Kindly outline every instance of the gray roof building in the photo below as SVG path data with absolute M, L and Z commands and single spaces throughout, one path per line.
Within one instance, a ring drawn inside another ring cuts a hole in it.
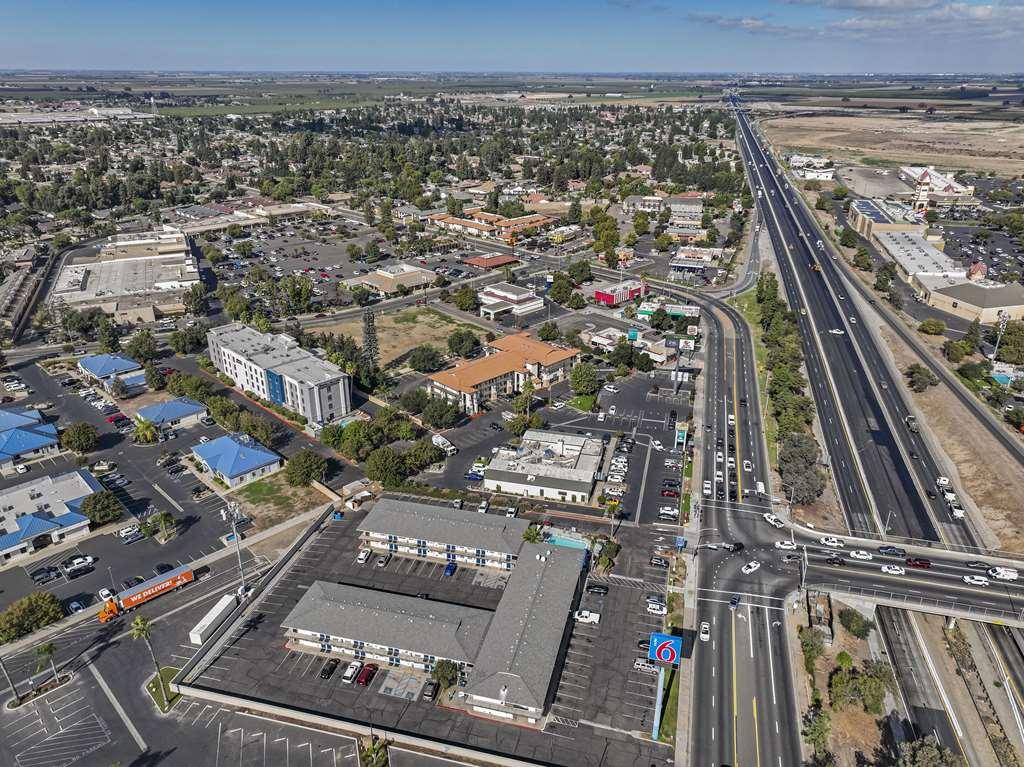
M 510 577 L 476 660 L 466 692 L 472 703 L 475 698 L 527 707 L 541 711 L 545 709 L 557 662 L 562 652 L 570 614 L 583 570 L 583 554 L 581 550 L 542 544 L 524 544 L 520 557 Z
M 359 587 L 315 581 L 281 624 L 284 628 L 357 640 L 471 664 L 478 653 L 492 615 L 488 610 L 449 604 Z
M 357 529 L 361 533 L 372 533 L 453 545 L 516 556 L 523 545 L 523 534 L 530 524 L 527 520 L 496 515 L 475 513 L 449 507 L 405 501 L 389 498 L 381 498 Z

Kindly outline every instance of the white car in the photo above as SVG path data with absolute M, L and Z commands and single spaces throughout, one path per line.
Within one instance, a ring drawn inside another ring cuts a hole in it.
M 552 409 L 557 410 L 559 410 L 565 407 L 565 402 L 561 401 L 557 401 L 551 405 Z
M 761 566 L 759 561 L 754 560 L 749 562 L 741 568 L 741 572 L 745 575 L 751 574 L 757 571 Z
M 980 586 L 989 586 L 989 579 L 983 576 L 977 575 L 966 575 L 962 577 L 963 582 L 969 585 Z
M 851 324 L 856 324 L 857 321 L 855 317 L 851 315 L 848 319 Z
M 612 474 L 607 477 L 607 481 L 613 483 L 618 484 L 623 483 L 625 478 L 624 475 L 618 474 Z
M 709 480 L 705 480 L 703 483 L 703 496 L 707 497 L 711 496 L 712 492 L 712 482 Z
M 903 567 L 896 565 L 888 564 L 884 565 L 880 568 L 883 573 L 891 575 L 904 575 L 906 571 Z
M 29 467 L 23 464 L 19 464 L 15 466 L 15 471 L 19 474 L 23 474 L 29 472 Z
M 942 488 L 950 486 L 950 480 L 944 476 L 940 476 L 935 479 L 936 486 Z
M 830 547 L 835 548 L 843 548 L 845 545 L 843 541 L 835 537 L 831 536 L 826 536 L 819 539 L 820 544 Z
M 764 521 L 776 528 L 780 529 L 785 526 L 781 519 L 772 513 L 766 513 L 762 515 Z
M 850 552 L 850 557 L 857 560 L 866 561 L 870 561 L 874 558 L 872 554 L 864 550 L 855 550 Z
M 579 623 L 591 624 L 595 625 L 599 624 L 601 614 L 585 610 L 579 610 L 574 613 L 574 620 Z
M 368 548 L 363 548 L 359 550 L 356 562 L 360 564 L 365 564 L 369 560 L 372 555 L 372 550 Z
M 665 449 L 660 440 L 651 440 L 651 446 L 654 450 L 658 451 L 662 451 Z
M 98 597 L 100 601 L 106 602 L 114 597 L 114 592 L 109 588 L 102 588 L 98 593 Z
M 841 329 L 837 328 L 833 328 L 828 331 L 830 334 L 841 336 L 841 335 L 845 335 L 845 331 Z
M 602 411 L 597 414 L 597 421 L 600 422 L 604 422 L 606 416 L 605 412 Z
M 619 389 L 611 384 L 607 384 L 602 387 L 604 391 L 614 394 L 619 393 Z
M 347 667 L 342 677 L 342 683 L 351 684 L 355 679 L 363 667 L 363 663 L 357 660 L 350 663 Z
M 743 464 L 743 470 L 746 472 L 752 472 L 752 463 L 748 460 L 744 460 L 742 466 Z
M 795 541 L 789 540 L 781 540 L 774 544 L 775 548 L 782 550 L 796 550 L 797 548 Z
M 657 603 L 652 603 L 648 602 L 646 606 L 647 613 L 657 616 L 666 616 L 668 611 L 666 605 Z
M 659 514 L 678 514 L 678 510 L 675 506 L 664 505 L 659 508 Z
M 607 411 L 609 415 L 615 415 L 617 409 L 615 405 L 611 405 L 608 409 L 608 411 Z
M 717 451 L 716 454 L 716 462 L 721 464 L 724 460 L 724 455 L 721 451 Z
M 709 641 L 710 637 L 710 624 L 706 621 L 700 623 L 699 633 L 700 641 L 704 642 Z

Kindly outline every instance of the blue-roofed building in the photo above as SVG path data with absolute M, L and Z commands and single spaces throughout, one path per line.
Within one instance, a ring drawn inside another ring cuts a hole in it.
M 244 434 L 229 434 L 205 444 L 196 445 L 192 449 L 193 455 L 217 478 L 233 489 L 280 470 L 283 465 L 282 457 Z
M 80 469 L 58 476 L 45 476 L 8 488 L 0 493 L 0 561 L 6 562 L 16 558 L 27 556 L 48 545 L 83 536 L 89 532 L 89 520 L 81 511 L 81 505 L 87 497 L 104 489 L 88 470 Z
M 207 415 L 207 407 L 201 403 L 188 397 L 182 397 L 168 401 L 139 408 L 137 416 L 162 428 L 181 427 L 191 426 Z
M 115 376 L 135 371 L 141 370 L 142 365 L 134 360 L 119 354 L 97 354 L 83 357 L 78 364 L 79 370 L 86 376 L 99 380 L 105 380 Z
M 56 424 L 44 422 L 42 415 L 36 409 L 10 409 L 0 411 L 0 471 L 10 471 L 15 463 L 57 453 L 60 449 Z
M 134 396 L 145 391 L 147 387 L 145 373 L 142 369 L 134 372 L 112 376 L 104 380 L 104 388 L 108 391 L 112 391 L 115 380 L 119 380 L 126 386 L 126 392 L 125 396 Z

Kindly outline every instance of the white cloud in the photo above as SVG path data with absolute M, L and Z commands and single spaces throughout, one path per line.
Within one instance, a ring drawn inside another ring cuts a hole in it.
M 716 26 L 722 29 L 743 31 L 747 33 L 774 36 L 799 37 L 816 36 L 821 32 L 813 28 L 772 23 L 767 16 L 728 16 L 716 13 L 696 12 L 688 15 L 690 21 Z

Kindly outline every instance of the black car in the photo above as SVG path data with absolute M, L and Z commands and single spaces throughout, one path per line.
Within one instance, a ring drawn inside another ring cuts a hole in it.
M 154 574 L 158 576 L 170 571 L 174 569 L 173 566 L 166 563 L 158 563 L 153 569 Z
M 906 556 L 906 550 L 901 548 L 889 545 L 885 545 L 878 548 L 878 552 L 881 554 L 904 557 Z
M 670 479 L 662 479 L 662 487 L 669 487 L 676 488 L 680 487 L 680 483 L 678 480 Z
M 785 562 L 794 562 L 799 561 L 803 558 L 798 554 L 787 554 L 781 559 Z
M 435 679 L 427 681 L 422 690 L 422 698 L 426 701 L 432 701 L 436 698 L 440 685 Z
M 503 431 L 503 426 L 497 423 L 492 423 L 489 428 L 494 431 L 498 432 Z
M 735 610 L 740 602 L 740 598 L 738 595 L 734 595 L 729 602 L 729 610 Z
M 50 582 L 60 577 L 60 572 L 56 568 L 50 567 L 42 567 L 32 572 L 30 577 L 38 585 L 42 585 Z
M 846 566 L 846 561 L 842 557 L 836 556 L 831 556 L 826 559 L 827 564 L 834 566 Z
M 676 421 L 677 417 L 677 411 L 673 409 L 669 411 L 669 421 L 674 423 Z
M 969 568 L 983 570 L 988 570 L 992 566 L 988 563 L 981 561 L 973 560 L 975 561 L 969 561 L 965 563 L 965 566 Z
M 927 488 L 926 490 L 926 494 L 929 499 L 936 499 L 937 497 L 937 493 L 931 488 Z
M 133 576 L 123 581 L 123 586 L 124 590 L 130 589 L 144 582 L 144 578 L 137 576 Z
M 722 546 L 723 549 L 736 553 L 741 551 L 745 548 L 745 544 L 740 541 L 736 541 L 731 543 L 723 543 Z
M 339 658 L 332 658 L 322 668 L 319 675 L 321 679 L 326 680 L 331 678 L 340 664 Z
M 647 639 L 640 639 L 637 644 L 638 649 L 645 651 L 645 652 L 649 650 L 650 646 L 650 641 Z
M 602 596 L 609 594 L 609 589 L 606 585 L 600 584 L 591 584 L 587 586 L 586 591 L 591 594 Z

